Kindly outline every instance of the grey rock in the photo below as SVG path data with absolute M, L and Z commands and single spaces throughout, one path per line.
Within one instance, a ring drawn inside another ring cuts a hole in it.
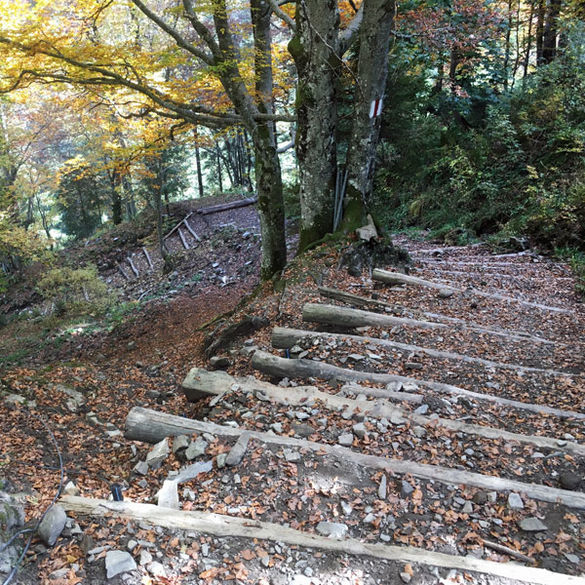
M 7 395 L 4 399 L 4 401 L 9 404 L 23 404 L 27 402 L 27 399 L 23 396 L 15 393 Z
M 426 436 L 427 432 L 425 428 L 420 426 L 415 426 L 412 430 L 413 435 L 418 438 L 423 438 Z
M 292 423 L 291 426 L 295 433 L 297 435 L 304 438 L 308 437 L 315 433 L 315 429 L 311 425 L 304 423 Z
M 386 498 L 387 492 L 387 480 L 386 475 L 382 475 L 382 476 L 378 489 L 378 498 L 383 500 Z
M 508 505 L 511 509 L 515 510 L 519 510 L 524 508 L 524 504 L 521 498 L 518 494 L 514 493 L 510 493 L 508 496 Z
M 170 452 L 168 440 L 169 439 L 165 438 L 154 446 L 148 454 L 147 453 L 146 462 L 150 468 L 154 469 L 158 469 L 161 465 L 163 461 L 167 458 Z
M 157 577 L 166 579 L 167 576 L 165 568 L 159 561 L 154 561 L 148 564 L 147 569 L 151 575 Z
M 321 522 L 317 525 L 316 529 L 319 534 L 332 538 L 344 538 L 347 533 L 348 529 L 347 525 L 342 523 L 326 522 Z
M 284 455 L 287 462 L 296 462 L 301 461 L 302 457 L 300 453 L 296 451 L 289 449 L 284 449 Z
M 367 432 L 365 426 L 363 422 L 361 422 L 353 425 L 352 429 L 354 434 L 360 439 L 364 439 L 367 435 Z
M 53 546 L 64 529 L 67 519 L 65 510 L 58 504 L 51 507 L 43 519 L 38 528 L 38 534 L 42 541 L 48 546 Z
M 282 434 L 283 430 L 283 428 L 282 423 L 278 422 L 270 424 L 270 428 L 277 434 Z
M 580 563 L 580 559 L 577 555 L 569 553 L 564 553 L 565 558 L 570 562 L 573 564 L 577 565 Z
M 178 509 L 180 508 L 178 495 L 177 482 L 173 480 L 165 480 L 161 488 L 158 493 L 157 504 L 158 506 L 167 508 Z
M 199 474 L 203 473 L 207 473 L 211 471 L 213 467 L 212 459 L 204 462 L 198 462 L 181 469 L 178 474 L 178 475 L 173 478 L 173 481 L 179 484 L 196 479 Z
M 576 490 L 580 486 L 582 479 L 580 476 L 569 470 L 564 470 L 559 475 L 559 482 L 562 488 L 568 490 Z
M 401 494 L 403 497 L 407 497 L 414 492 L 414 488 L 410 483 L 405 480 L 401 480 Z
M 147 565 L 153 561 L 153 557 L 151 553 L 148 551 L 144 549 L 143 548 L 140 552 L 140 556 L 139 563 L 142 567 L 143 566 Z
M 301 411 L 297 411 L 296 413 L 295 411 L 295 416 L 298 420 L 302 421 L 306 420 L 310 418 L 310 414 L 306 413 L 308 412 Z
M 114 550 L 106 553 L 105 561 L 106 573 L 108 580 L 122 573 L 129 572 L 135 570 L 137 567 L 136 563 L 131 555 L 125 551 Z
M 473 513 L 473 504 L 469 501 L 467 501 L 464 505 L 462 509 L 462 512 L 466 514 L 470 514 Z
M 221 453 L 216 456 L 216 461 L 217 467 L 218 469 L 222 469 L 226 466 L 227 453 Z
M 128 541 L 126 546 L 128 550 L 128 551 L 132 552 L 138 545 L 138 543 L 136 540 L 132 539 Z
M 455 291 L 451 289 L 447 288 L 444 288 L 439 290 L 438 294 L 438 298 L 443 299 L 447 299 L 451 297 L 455 294 Z
M 226 466 L 235 466 L 241 463 L 247 449 L 249 438 L 249 433 L 243 433 L 238 439 L 236 443 L 232 448 L 228 454 L 226 460 Z
M 344 433 L 339 436 L 338 441 L 340 445 L 348 447 L 352 445 L 354 437 L 352 433 Z
M 184 455 L 187 460 L 190 461 L 205 454 L 208 444 L 202 437 L 197 437 L 196 441 L 192 441 L 188 448 L 185 450 Z
M 63 493 L 67 495 L 75 496 L 79 496 L 80 495 L 80 491 L 79 489 L 74 482 L 70 481 L 64 486 Z
M 422 404 L 414 410 L 414 413 L 420 415 L 425 415 L 428 413 L 429 409 L 429 405 L 427 404 Z
M 133 470 L 136 474 L 143 475 L 143 476 L 147 474 L 149 469 L 149 468 L 148 464 L 144 461 L 140 461 L 134 466 Z
M 228 368 L 231 364 L 230 359 L 225 356 L 214 356 L 210 358 L 209 362 L 212 368 L 216 369 L 221 370 Z
M 347 516 L 351 515 L 351 514 L 353 510 L 352 506 L 350 504 L 344 500 L 342 500 L 340 505 L 345 515 Z
M 407 572 L 401 572 L 400 575 L 401 580 L 405 583 L 407 584 L 411 582 L 412 578 L 412 576 Z
M 519 526 L 523 531 L 528 532 L 534 532 L 545 531 L 549 529 L 542 521 L 535 517 L 529 517 L 523 519 L 519 522 Z
M 177 452 L 187 449 L 191 441 L 190 437 L 187 435 L 180 435 L 173 438 L 172 449 L 173 454 L 177 454 Z
M 395 410 L 391 412 L 390 419 L 389 418 L 390 423 L 397 426 L 405 424 L 406 421 L 399 411 Z

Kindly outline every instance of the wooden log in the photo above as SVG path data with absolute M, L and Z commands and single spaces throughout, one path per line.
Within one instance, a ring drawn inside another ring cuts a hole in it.
M 327 305 L 307 303 L 303 307 L 302 317 L 305 322 L 313 322 L 347 328 L 352 328 L 366 326 L 372 326 L 385 328 L 399 326 L 406 326 L 432 330 L 444 330 L 450 327 L 445 324 L 429 321 L 421 321 L 408 318 L 370 312 L 357 309 L 353 309 L 331 305 Z
M 308 303 L 303 306 L 303 321 L 312 322 L 348 328 L 367 326 L 372 326 L 385 328 L 399 326 L 410 327 L 429 330 L 439 330 L 456 329 L 473 331 L 520 342 L 532 341 L 545 344 L 556 345 L 556 342 L 521 332 L 517 332 L 487 328 L 458 319 L 425 312 L 424 316 L 430 319 L 438 319 L 433 321 L 421 320 L 378 313 L 329 305 L 314 304 Z M 446 322 L 438 322 L 439 319 Z
M 244 199 L 223 204 L 220 204 L 203 208 L 197 210 L 197 214 L 198 213 L 202 215 L 207 215 L 224 211 L 232 209 L 237 208 L 253 205 L 257 202 L 257 197 L 253 197 Z
M 393 312 L 407 312 L 416 316 L 424 321 L 429 320 L 441 323 L 456 325 L 461 329 L 479 332 L 521 342 L 531 341 L 537 343 L 556 345 L 564 345 L 547 339 L 532 335 L 526 332 L 509 330 L 491 329 L 466 320 L 435 313 L 419 311 L 404 307 L 400 305 L 387 303 L 383 301 L 368 298 L 338 290 L 325 287 L 319 287 L 319 291 L 321 295 L 330 298 L 352 305 L 377 307 L 389 310 Z
M 180 226 L 177 231 L 178 234 L 180 238 L 182 244 L 185 250 L 189 250 L 190 248 L 181 229 L 180 230 Z
M 177 231 L 183 222 L 193 215 L 193 212 L 190 212 L 189 214 L 178 223 L 164 236 L 163 240 L 167 239 L 176 231 Z
M 109 517 L 146 522 L 151 525 L 177 530 L 193 531 L 218 537 L 228 537 L 275 542 L 283 542 L 291 546 L 321 550 L 344 555 L 361 556 L 403 564 L 408 563 L 458 570 L 469 574 L 473 572 L 535 585 L 584 585 L 584 578 L 556 573 L 545 569 L 524 566 L 513 563 L 500 563 L 468 556 L 464 557 L 435 552 L 420 548 L 368 543 L 353 539 L 334 539 L 298 530 L 279 524 L 200 511 L 181 511 L 149 504 L 126 501 L 118 502 L 65 495 L 58 502 L 68 512 L 101 518 Z
M 324 379 L 337 379 L 350 382 L 368 381 L 385 385 L 394 382 L 406 383 L 428 388 L 434 391 L 459 396 L 466 396 L 476 399 L 495 403 L 499 405 L 540 413 L 552 415 L 561 418 L 572 418 L 585 420 L 585 414 L 577 412 L 563 410 L 544 405 L 520 402 L 488 394 L 479 393 L 448 384 L 410 378 L 397 375 L 357 371 L 343 368 L 325 363 L 302 359 L 288 359 L 275 356 L 266 352 L 256 351 L 252 359 L 252 366 L 256 369 L 270 375 L 279 377 L 300 378 L 314 377 Z
M 292 347 L 304 338 L 319 338 L 343 340 L 347 339 L 361 343 L 365 341 L 369 343 L 383 347 L 422 354 L 436 358 L 482 365 L 488 368 L 506 369 L 524 373 L 528 372 L 545 374 L 551 376 L 558 376 L 572 378 L 572 373 L 566 372 L 493 361 L 486 359 L 468 356 L 464 354 L 437 350 L 430 348 L 402 343 L 368 336 L 312 331 L 275 327 L 272 334 L 271 343 L 274 348 L 287 349 Z
M 186 228 L 194 239 L 198 242 L 201 242 L 201 239 L 197 234 L 192 228 L 189 223 L 187 218 L 186 217 L 183 221 L 183 222 Z
M 249 430 L 242 428 L 234 428 L 207 422 L 193 420 L 135 406 L 127 415 L 125 435 L 127 439 L 155 443 L 167 437 L 184 434 L 207 433 L 222 437 L 238 437 L 245 433 L 251 438 L 266 444 L 310 450 L 316 454 L 333 456 L 366 468 L 377 469 L 400 475 L 408 474 L 426 480 L 432 480 L 448 485 L 458 485 L 462 484 L 492 491 L 512 491 L 525 494 L 528 498 L 551 503 L 560 503 L 576 509 L 585 509 L 585 493 L 575 492 L 493 476 L 488 476 L 463 470 L 365 454 L 340 446 Z
M 127 281 L 131 280 L 130 279 L 130 278 L 119 263 L 117 263 L 117 267 L 120 272 Z
M 209 394 L 224 395 L 236 389 L 252 394 L 261 399 L 280 404 L 296 406 L 319 402 L 327 409 L 335 411 L 346 410 L 360 412 L 376 419 L 391 418 L 397 415 L 417 425 L 437 425 L 453 431 L 490 439 L 513 441 L 524 444 L 529 444 L 539 448 L 558 450 L 585 458 L 585 445 L 564 441 L 559 444 L 559 440 L 549 437 L 524 435 L 490 427 L 465 423 L 455 420 L 439 418 L 431 418 L 412 413 L 408 413 L 389 401 L 419 404 L 423 401 L 424 396 L 405 392 L 391 392 L 387 390 L 368 388 L 357 385 L 351 385 L 340 393 L 335 395 L 320 391 L 316 386 L 280 387 L 250 376 L 246 378 L 236 378 L 224 372 L 216 371 L 200 378 L 207 383 L 206 389 L 215 389 Z M 347 398 L 347 393 L 360 394 L 380 398 L 380 400 L 368 401 Z M 190 400 L 190 391 L 186 389 L 185 393 Z M 203 371 L 197 370 L 199 374 Z
M 139 272 L 133 261 L 132 257 L 128 255 L 127 259 L 128 263 L 130 266 L 132 271 L 137 279 L 139 276 Z
M 152 260 L 150 255 L 146 247 L 143 247 L 142 249 L 144 256 L 145 256 L 148 263 L 149 267 L 151 270 L 154 268 Z
M 379 269 L 375 269 L 372 273 L 372 279 L 378 281 L 388 284 L 410 284 L 433 289 L 449 290 L 455 293 L 467 293 L 508 303 L 515 303 L 532 308 L 536 308 L 540 310 L 565 314 L 573 314 L 574 311 L 564 308 L 545 305 L 495 293 L 490 293 L 476 289 L 463 289 L 403 274 Z

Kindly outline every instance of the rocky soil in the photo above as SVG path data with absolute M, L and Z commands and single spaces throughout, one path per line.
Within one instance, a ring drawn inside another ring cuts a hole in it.
M 531 253 L 494 255 L 484 246 L 453 248 L 396 237 L 413 259 L 409 274 L 445 287 L 389 286 L 373 279 L 367 268 L 357 277 L 338 267 L 342 249 L 321 247 L 292 263 L 275 287 L 267 284 L 243 305 L 235 307 L 241 290 L 221 279 L 246 265 L 255 241 L 236 226 L 240 248 L 228 247 L 236 259 L 220 276 L 208 256 L 201 287 L 184 287 L 164 303 L 155 302 L 108 334 L 84 336 L 60 349 L 59 359 L 8 370 L 2 373 L 2 469 L 8 481 L 4 491 L 21 495 L 28 523 L 38 519 L 57 493 L 60 469 L 49 428 L 62 455 L 67 495 L 59 498 L 68 520 L 54 545 L 34 536 L 17 583 L 295 583 L 299 584 L 400 583 L 585 583 L 585 499 L 584 308 L 574 294 L 571 274 L 566 266 Z M 391 325 L 370 324 L 348 327 L 340 317 L 334 324 L 308 320 L 308 302 L 403 319 Z M 204 352 L 231 324 L 259 316 L 268 325 L 232 337 L 216 356 Z M 192 366 L 213 371 L 213 383 L 195 384 L 204 397 L 189 403 L 181 386 Z M 115 268 L 109 276 L 133 299 L 156 286 L 150 280 L 128 280 Z M 323 287 L 359 296 L 351 303 L 326 297 Z M 277 342 L 273 327 L 297 330 L 293 342 Z M 223 309 L 235 308 L 230 319 L 197 329 Z M 124 502 L 109 501 L 113 483 L 123 493 Z M 203 242 L 184 256 L 192 263 Z M 461 290 L 446 294 L 448 285 Z

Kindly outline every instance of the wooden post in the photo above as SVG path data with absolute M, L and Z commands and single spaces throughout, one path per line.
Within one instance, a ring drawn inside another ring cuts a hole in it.
M 177 231 L 183 246 L 186 250 L 189 250 L 190 248 L 181 229 L 180 230 L 180 226 Z
M 150 255 L 146 247 L 143 247 L 142 250 L 146 258 L 149 265 L 150 269 L 153 269 L 154 268 L 153 263 L 151 259 Z
M 134 264 L 131 256 L 129 256 L 128 255 L 127 260 L 135 276 L 137 277 L 139 276 L 139 272 L 135 265 Z
M 191 235 L 197 242 L 201 242 L 201 239 L 191 227 L 186 217 L 183 221 L 183 222 L 185 226 Z

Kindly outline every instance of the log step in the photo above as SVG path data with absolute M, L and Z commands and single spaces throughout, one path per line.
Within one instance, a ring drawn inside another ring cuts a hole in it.
M 395 561 L 478 573 L 538 585 L 585 585 L 585 580 L 581 577 L 569 576 L 542 569 L 524 566 L 513 563 L 498 563 L 469 556 L 463 557 L 428 551 L 420 548 L 366 543 L 353 539 L 335 539 L 297 530 L 277 524 L 205 512 L 181 511 L 145 504 L 124 501 L 116 502 L 72 496 L 63 496 L 59 502 L 66 511 L 97 517 L 111 517 L 143 521 L 153 525 L 174 529 L 195 531 L 220 537 L 241 537 L 251 541 L 257 539 L 357 556 L 364 556 L 379 560 Z
M 381 470 L 389 473 L 403 475 L 409 474 L 420 479 L 431 480 L 448 485 L 458 485 L 462 484 L 497 492 L 511 491 L 525 494 L 528 498 L 551 503 L 560 503 L 571 508 L 585 510 L 585 493 L 576 492 L 475 473 L 462 470 L 419 463 L 413 461 L 393 459 L 360 453 L 344 447 L 238 428 L 228 427 L 207 422 L 193 420 L 135 406 L 127 415 L 125 435 L 127 439 L 155 443 L 167 437 L 195 433 L 207 433 L 223 437 L 239 437 L 243 434 L 266 444 L 306 449 L 318 454 L 332 456 L 365 468 Z
M 569 314 L 573 314 L 574 310 L 527 301 L 517 298 L 495 293 L 490 293 L 476 289 L 464 289 L 402 274 L 379 269 L 375 269 L 372 274 L 372 279 L 381 282 L 388 284 L 406 284 L 415 285 L 427 288 L 438 289 L 445 289 L 457 293 L 467 293 L 508 303 L 516 303 L 524 306 L 554 313 Z
M 547 414 L 562 418 L 585 420 L 585 414 L 577 412 L 559 409 L 544 405 L 520 402 L 492 395 L 475 392 L 448 384 L 415 379 L 397 375 L 356 371 L 306 359 L 293 359 L 281 358 L 265 352 L 256 351 L 252 359 L 252 366 L 256 369 L 272 376 L 295 378 L 306 378 L 313 377 L 328 380 L 335 378 L 341 380 L 351 382 L 360 382 L 367 381 L 386 385 L 395 382 L 414 384 L 442 393 L 458 396 L 466 396 L 476 399 L 495 403 L 499 405 L 540 413 Z

